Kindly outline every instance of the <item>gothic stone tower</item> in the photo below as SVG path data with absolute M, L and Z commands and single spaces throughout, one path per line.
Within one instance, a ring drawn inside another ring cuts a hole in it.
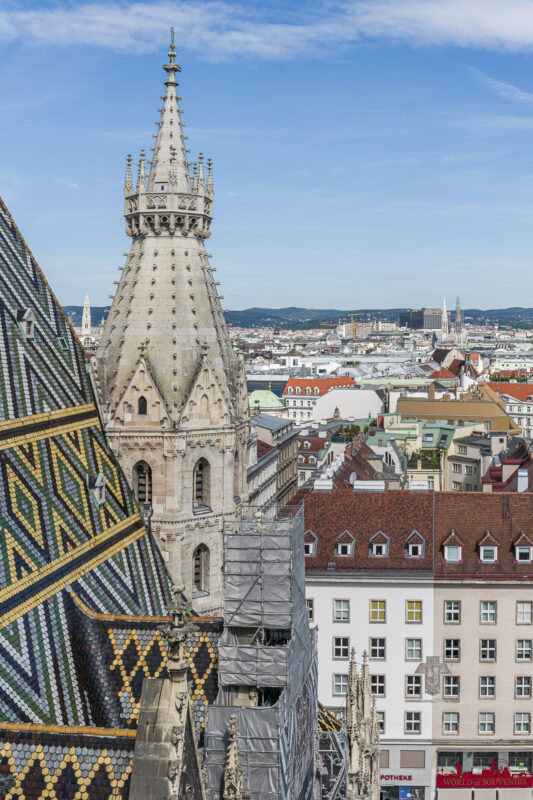
M 221 608 L 222 521 L 246 500 L 246 450 L 248 435 L 248 406 L 244 368 L 230 341 L 204 240 L 210 236 L 213 195 L 211 162 L 205 175 L 202 155 L 190 174 L 177 92 L 175 49 L 172 42 L 168 63 L 164 65 L 167 78 L 150 171 L 146 178 L 144 155 L 141 151 L 136 189 L 133 183 L 129 156 L 125 184 L 125 228 L 132 241 L 98 348 L 96 360 L 96 377 L 108 439 L 133 487 L 142 511 L 149 520 L 171 574 L 202 612 Z

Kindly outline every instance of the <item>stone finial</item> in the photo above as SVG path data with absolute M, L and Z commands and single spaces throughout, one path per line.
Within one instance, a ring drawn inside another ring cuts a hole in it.
M 243 773 L 239 758 L 237 742 L 237 737 L 239 730 L 237 717 L 234 713 L 230 718 L 227 728 L 228 743 L 226 757 L 226 763 L 224 771 L 224 787 L 222 800 L 246 800 L 249 796 L 248 792 L 244 793 L 243 782 Z
M 168 644 L 167 670 L 173 680 L 187 679 L 188 662 L 186 645 L 189 637 L 199 630 L 197 626 L 187 621 L 186 617 L 190 608 L 183 593 L 184 586 L 175 586 L 173 590 L 173 600 L 166 610 L 172 619 L 159 627 L 161 634 L 166 640 Z
M 145 192 L 146 186 L 145 160 L 145 151 L 141 149 L 138 170 L 137 188 L 136 189 L 137 193 L 141 193 Z
M 212 161 L 209 157 L 207 160 L 207 174 L 206 191 L 208 194 L 212 195 L 214 191 L 213 174 L 213 166 Z
M 130 153 L 127 157 L 126 170 L 124 189 L 124 192 L 126 196 L 133 193 L 132 168 L 132 157 Z
M 204 157 L 203 153 L 199 153 L 198 162 L 198 171 L 197 190 L 201 195 L 205 190 L 204 167 Z

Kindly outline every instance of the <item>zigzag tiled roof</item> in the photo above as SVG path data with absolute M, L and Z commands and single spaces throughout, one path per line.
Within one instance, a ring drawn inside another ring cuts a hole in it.
M 140 516 L 125 479 L 104 437 L 94 397 L 86 357 L 69 323 L 2 201 L 0 205 L 0 479 L 0 722 L 67 725 L 106 725 L 107 678 L 95 663 L 92 674 L 83 674 L 79 666 L 80 609 L 72 602 L 71 591 L 92 611 L 113 614 L 162 615 L 168 595 L 169 581 L 159 553 Z M 102 472 L 106 480 L 105 502 L 99 504 L 90 485 L 90 477 Z M 23 322 L 28 318 L 34 319 L 34 331 L 25 329 Z M 118 715 L 116 724 L 124 727 Z

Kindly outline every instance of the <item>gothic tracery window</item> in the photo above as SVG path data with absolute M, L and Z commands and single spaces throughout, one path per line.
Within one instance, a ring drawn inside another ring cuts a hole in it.
M 210 504 L 210 466 L 208 462 L 205 458 L 201 458 L 195 465 L 193 473 L 193 507 L 196 509 L 209 508 Z
M 133 487 L 136 498 L 139 505 L 147 504 L 151 504 L 152 500 L 152 471 L 149 465 L 145 461 L 140 461 L 133 467 Z
M 138 402 L 138 414 L 141 415 L 147 415 L 147 401 L 145 396 L 144 395 L 139 397 Z
M 200 544 L 195 550 L 193 554 L 193 588 L 195 592 L 209 592 L 210 568 L 210 554 L 209 549 L 205 544 Z

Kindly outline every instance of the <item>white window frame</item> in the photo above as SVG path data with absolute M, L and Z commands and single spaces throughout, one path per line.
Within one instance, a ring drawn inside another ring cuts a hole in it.
M 479 712 L 478 717 L 478 735 L 490 735 L 495 733 L 495 716 L 494 712 Z
M 480 624 L 496 624 L 497 620 L 497 601 L 480 601 Z
M 532 693 L 532 683 L 531 676 L 515 676 L 515 698 L 520 699 L 531 699 Z M 519 680 L 522 683 L 519 687 Z
M 422 653 L 423 643 L 421 638 L 415 638 L 407 637 L 405 643 L 405 661 L 422 661 Z M 409 653 L 410 650 L 418 654 L 410 656 Z M 409 645 L 410 642 L 419 644 L 415 645 Z
M 459 698 L 460 694 L 460 676 L 454 675 L 444 675 L 443 678 L 443 697 L 448 699 L 453 698 Z
M 333 622 L 350 623 L 350 600 L 343 598 L 337 598 L 333 600 Z
M 462 545 L 445 545 L 444 550 L 444 558 L 447 563 L 460 563 L 462 559 Z M 451 555 L 451 551 L 457 551 L 457 557 L 452 559 Z
M 530 662 L 532 659 L 532 639 L 516 639 L 516 662 Z
M 514 724 L 513 729 L 515 735 L 520 734 L 520 735 L 527 734 L 531 734 L 531 716 L 530 712 L 515 712 L 514 717 Z
M 480 559 L 482 563 L 488 563 L 492 564 L 497 563 L 498 559 L 498 546 L 494 545 L 484 545 L 479 547 L 480 555 Z
M 448 601 L 444 601 L 444 624 L 460 624 L 461 620 L 461 600 L 450 600 Z M 451 616 L 457 612 L 457 619 L 448 619 L 447 616 L 449 611 Z M 449 609 L 448 606 L 453 606 Z
M 531 624 L 533 621 L 533 603 L 530 601 L 517 601 L 516 606 L 516 624 L 522 625 L 525 624 Z M 528 613 L 522 613 L 527 610 Z M 527 617 L 522 619 L 519 617 Z
M 442 730 L 443 734 L 448 735 L 453 735 L 459 733 L 459 712 L 443 712 L 442 717 Z
M 347 692 L 348 675 L 345 673 L 333 673 L 332 684 L 332 692 L 333 696 L 346 696 Z
M 533 559 L 533 548 L 528 546 L 517 545 L 515 548 L 515 560 L 519 563 L 531 563 Z M 525 555 L 525 558 L 521 558 L 521 555 Z
M 496 694 L 496 681 L 495 676 L 479 676 L 479 699 L 491 699 L 495 698 Z

